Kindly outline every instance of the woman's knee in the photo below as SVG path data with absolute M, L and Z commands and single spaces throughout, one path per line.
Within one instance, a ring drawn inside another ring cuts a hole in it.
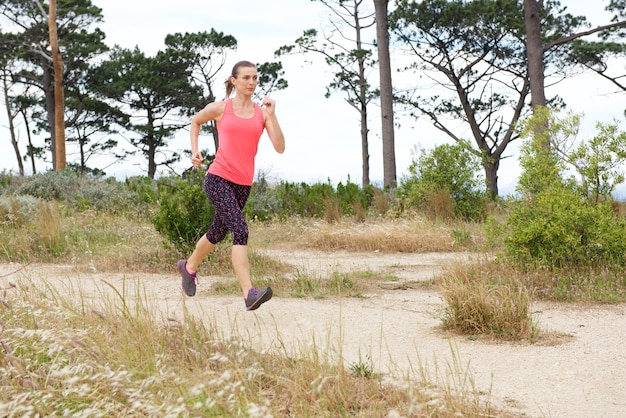
M 248 228 L 246 224 L 242 225 L 239 225 L 231 231 L 232 236 L 233 240 L 233 245 L 247 245 L 248 240 L 249 232 Z
M 223 240 L 225 238 L 227 231 L 226 229 L 220 229 L 218 230 L 210 229 L 205 235 L 209 242 L 213 244 L 217 244 Z

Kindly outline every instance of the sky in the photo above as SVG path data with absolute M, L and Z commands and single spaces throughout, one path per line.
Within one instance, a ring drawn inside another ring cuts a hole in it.
M 145 2 L 122 0 L 92 0 L 103 12 L 104 22 L 98 25 L 106 35 L 105 41 L 110 47 L 116 44 L 126 48 L 138 47 L 149 56 L 164 48 L 164 37 L 170 33 L 208 31 L 212 29 L 236 37 L 238 49 L 228 56 L 223 76 L 218 76 L 218 94 L 232 67 L 240 59 L 259 63 L 276 60 L 273 53 L 280 46 L 290 44 L 308 28 L 321 29 L 330 12 L 318 2 L 307 0 L 239 0 L 235 2 L 210 0 L 152 0 L 147 7 Z M 286 137 L 286 151 L 282 154 L 275 153 L 265 134 L 261 139 L 256 162 L 257 172 L 262 171 L 270 179 L 309 183 L 330 181 L 334 184 L 350 181 L 361 184 L 362 172 L 359 113 L 345 102 L 341 93 L 335 93 L 329 98 L 325 98 L 326 87 L 332 79 L 332 73 L 320 59 L 295 55 L 281 58 L 289 88 L 271 94 L 276 101 L 276 113 Z M 573 112 L 584 114 L 581 136 L 592 137 L 596 121 L 610 122 L 617 117 L 622 129 L 626 129 L 623 111 L 626 106 L 626 93 L 616 94 L 612 85 L 596 76 L 578 76 L 546 89 L 548 95 L 558 93 Z M 399 179 L 407 173 L 416 146 L 428 149 L 451 141 L 445 134 L 434 128 L 426 118 L 415 119 L 397 114 L 395 137 L 397 175 Z M 370 178 L 372 183 L 381 185 L 383 177 L 382 144 L 380 135 L 379 108 L 370 108 Z M 609 17 L 603 10 L 605 1 L 561 0 L 570 13 L 586 15 L 593 26 L 608 22 Z M 516 155 L 518 145 L 509 147 L 509 157 L 499 170 L 499 185 L 501 194 L 513 193 L 520 170 Z M 0 170 L 18 170 L 9 140 L 4 107 L 0 114 L 0 141 L 7 152 L 0 153 Z M 139 158 L 136 162 L 113 163 L 105 171 L 120 178 L 147 172 L 147 163 Z M 168 148 L 181 152 L 190 148 L 188 131 L 183 130 L 170 141 Z M 213 150 L 213 139 L 209 136 L 200 136 L 200 148 Z M 191 165 L 184 156 L 179 172 Z M 626 63 L 620 62 L 618 66 L 626 72 Z

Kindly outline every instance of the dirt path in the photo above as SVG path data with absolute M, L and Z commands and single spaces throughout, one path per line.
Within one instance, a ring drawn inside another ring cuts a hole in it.
M 492 403 L 534 417 L 624 417 L 626 411 L 626 305 L 573 306 L 549 303 L 535 303 L 532 309 L 541 329 L 565 336 L 549 345 L 501 344 L 443 334 L 437 314 L 444 306 L 442 298 L 436 292 L 417 287 L 389 286 L 365 297 L 334 300 L 294 299 L 278 296 L 255 312 L 246 312 L 240 297 L 214 296 L 209 289 L 214 277 L 202 278 L 196 298 L 182 297 L 175 273 L 143 275 L 135 282 L 119 274 L 78 273 L 72 267 L 32 265 L 12 275 L 16 265 L 0 265 L 3 287 L 9 282 L 45 279 L 68 291 L 77 290 L 101 299 L 105 281 L 121 291 L 132 292 L 134 282 L 144 285 L 148 297 L 166 318 L 181 320 L 183 307 L 218 327 L 226 336 L 236 334 L 250 341 L 256 349 L 286 351 L 293 355 L 314 345 L 333 358 L 340 354 L 347 365 L 361 363 L 373 366 L 375 371 L 401 375 L 412 373 L 415 377 L 425 370 L 429 380 L 451 383 L 454 377 L 469 372 L 476 390 L 489 395 Z M 266 254 L 297 266 L 299 271 L 322 275 L 329 272 L 350 271 L 392 272 L 397 277 L 408 280 L 428 279 L 441 270 L 443 264 L 468 257 L 461 254 L 409 254 L 288 252 L 266 250 Z

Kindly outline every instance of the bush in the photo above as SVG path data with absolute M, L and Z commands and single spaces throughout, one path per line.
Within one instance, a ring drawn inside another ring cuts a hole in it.
M 569 183 L 578 189 L 578 193 L 596 202 L 603 200 L 610 200 L 616 186 L 624 181 L 625 177 L 621 168 L 626 160 L 626 132 L 620 131 L 617 119 L 612 123 L 596 123 L 596 136 L 589 140 L 578 140 L 581 116 L 570 113 L 561 118 L 554 110 L 539 106 L 534 112 L 533 116 L 526 121 L 521 122 L 521 136 L 525 141 L 521 149 L 520 163 L 524 170 L 519 179 L 518 190 L 526 196 L 539 192 L 546 187 L 554 183 Z M 576 171 L 581 180 L 579 184 L 573 177 L 565 179 L 567 166 Z
M 262 221 L 267 221 L 275 217 L 282 218 L 283 204 L 278 195 L 271 187 L 265 176 L 260 176 L 254 184 L 253 184 L 249 199 L 244 209 L 244 217 L 247 219 L 252 219 Z
M 5 193 L 13 188 L 16 178 L 11 172 L 6 170 L 2 170 L 1 172 L 0 170 L 0 194 L 5 194 Z
M 417 148 L 418 154 L 409 167 L 409 176 L 403 179 L 398 189 L 398 193 L 406 207 L 415 207 L 428 213 L 433 217 L 448 218 L 454 216 L 468 220 L 476 220 L 484 218 L 485 208 L 485 186 L 480 174 L 480 160 L 466 148 L 460 145 L 445 145 L 436 146 L 432 151 Z
M 158 188 L 155 181 L 149 177 L 145 176 L 134 176 L 132 177 L 126 178 L 125 183 L 126 189 L 132 194 L 136 196 L 138 202 L 148 205 L 152 205 L 156 203 L 158 198 Z
M 547 108 L 539 108 L 531 118 L 523 124 L 522 137 L 526 139 L 521 148 L 520 162 L 523 170 L 517 187 L 526 200 L 518 202 L 506 224 L 505 250 L 508 258 L 514 265 L 521 267 L 546 267 L 550 269 L 592 267 L 623 267 L 626 263 L 626 225 L 623 218 L 616 215 L 610 201 L 598 202 L 594 195 L 591 200 L 587 189 L 578 186 L 573 179 L 566 179 L 565 163 L 559 156 L 559 151 L 577 133 L 578 117 L 560 119 Z M 586 160 L 598 160 L 600 152 L 580 152 L 578 166 L 584 166 Z M 613 136 L 599 136 L 593 148 L 600 151 Z M 601 172 L 594 169 L 595 176 Z
M 342 216 L 354 216 L 360 219 L 364 218 L 364 214 L 371 205 L 375 195 L 375 188 L 362 189 L 357 185 L 348 181 L 345 185 L 340 182 L 335 190 L 330 183 L 319 183 L 310 185 L 306 183 L 291 183 L 282 181 L 274 186 L 270 185 L 264 177 L 260 177 L 253 185 L 250 197 L 244 211 L 245 219 L 254 219 L 264 221 L 274 218 L 281 219 L 286 219 L 294 216 L 322 218 L 331 218 L 336 220 Z
M 51 171 L 25 178 L 21 185 L 14 192 L 19 195 L 26 195 L 49 201 L 56 201 L 65 202 L 66 206 L 74 210 L 83 211 L 90 208 L 115 213 L 145 213 L 146 203 L 151 203 L 139 194 L 138 190 L 145 191 L 146 188 L 140 189 L 131 182 L 126 184 L 120 183 L 114 178 L 107 178 L 83 176 L 71 171 Z
M 184 253 L 188 253 L 192 251 L 197 241 L 207 230 L 215 214 L 213 206 L 209 202 L 203 190 L 204 170 L 194 170 L 187 178 L 181 178 L 175 177 L 162 179 L 158 184 L 159 196 L 157 203 L 157 208 L 152 218 L 152 222 L 156 230 L 164 236 L 173 244 L 175 248 Z
M 521 131 L 520 135 L 524 140 L 521 146 L 519 159 L 522 172 L 518 180 L 517 191 L 527 198 L 545 191 L 550 188 L 563 186 L 569 182 L 564 179 L 566 171 L 564 161 L 560 159 L 557 153 L 556 138 L 567 138 L 573 136 L 576 129 L 577 120 L 560 120 L 546 108 L 539 107 L 528 120 L 520 122 Z
M 283 203 L 283 217 L 287 217 L 295 215 L 306 217 L 324 218 L 325 201 L 329 197 L 333 197 L 335 193 L 333 186 L 329 183 L 319 183 L 311 185 L 303 182 L 298 184 L 283 182 L 277 186 L 276 191 L 280 199 Z
M 40 200 L 31 196 L 20 196 L 2 195 L 0 198 L 0 224 L 10 227 L 17 227 L 25 225 L 29 221 L 33 219 L 38 210 Z
M 49 201 L 57 200 L 72 203 L 76 193 L 81 187 L 81 178 L 73 172 L 69 171 L 50 171 L 48 172 L 34 175 L 25 179 L 23 183 L 17 188 L 16 193 L 22 195 L 29 195 L 41 199 Z
M 361 209 L 367 209 L 370 205 L 373 199 L 372 186 L 366 189 L 362 189 L 356 184 L 348 180 L 345 186 L 340 182 L 337 186 L 336 195 L 343 214 L 353 216 L 358 215 L 358 211 Z
M 609 203 L 592 204 L 584 197 L 565 187 L 553 187 L 527 201 L 519 202 L 506 222 L 508 233 L 505 239 L 505 249 L 508 259 L 517 267 L 540 266 L 552 268 L 607 266 L 605 265 L 622 266 L 626 265 L 626 225 L 622 218 L 616 217 Z

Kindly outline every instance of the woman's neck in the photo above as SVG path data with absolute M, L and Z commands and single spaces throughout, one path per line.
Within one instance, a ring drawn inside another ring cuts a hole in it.
M 233 103 L 244 106 L 249 104 L 252 103 L 252 96 L 250 95 L 246 95 L 236 94 L 232 99 Z

